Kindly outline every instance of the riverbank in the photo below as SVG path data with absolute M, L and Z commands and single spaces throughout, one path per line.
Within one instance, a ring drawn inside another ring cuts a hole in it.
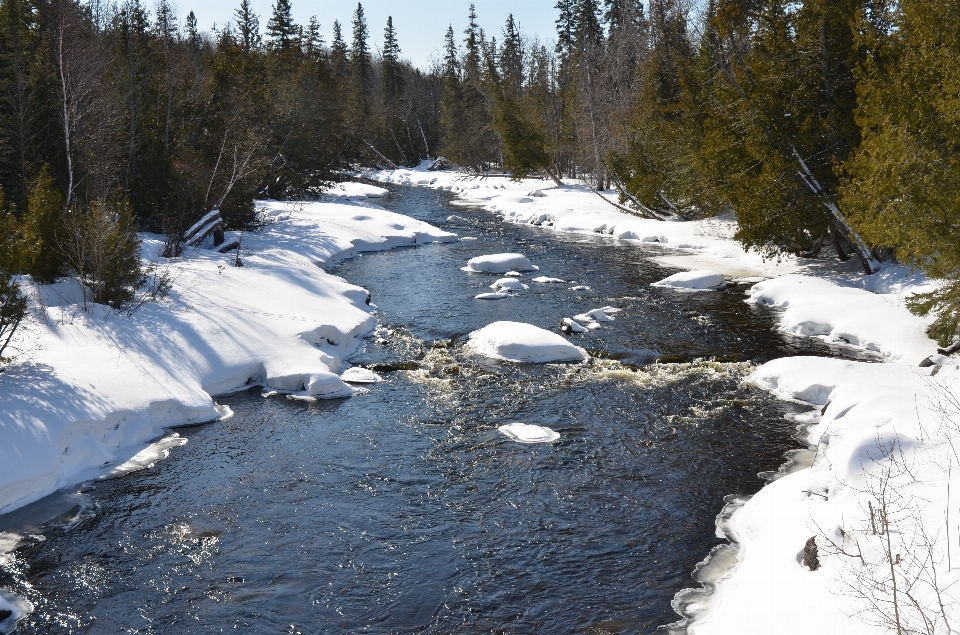
M 841 263 L 825 255 L 816 261 L 787 257 L 776 263 L 744 251 L 733 238 L 736 228 L 733 220 L 717 219 L 685 223 L 648 220 L 625 214 L 587 188 L 571 182 L 560 188 L 546 181 L 471 177 L 451 172 L 430 172 L 423 169 L 368 172 L 367 177 L 383 182 L 436 188 L 454 192 L 460 205 L 480 207 L 500 215 L 507 222 L 530 224 L 557 231 L 604 235 L 625 244 L 654 243 L 673 251 L 654 260 L 680 269 L 717 271 L 730 281 L 751 282 L 746 302 L 781 308 L 779 329 L 799 337 L 815 337 L 868 361 L 852 361 L 806 356 L 777 359 L 760 366 L 747 381 L 784 399 L 810 407 L 796 419 L 800 439 L 811 446 L 810 468 L 785 471 L 718 525 L 718 532 L 733 542 L 736 558 L 732 568 L 701 576 L 713 592 L 694 601 L 676 600 L 688 632 L 696 634 L 841 632 L 875 633 L 933 625 L 931 632 L 948 632 L 951 624 L 960 622 L 959 579 L 960 549 L 950 544 L 960 535 L 960 512 L 950 494 L 953 463 L 960 463 L 954 449 L 960 442 L 960 375 L 955 359 L 936 355 L 937 345 L 925 335 L 929 319 L 915 317 L 905 308 L 905 298 L 932 285 L 922 276 L 891 267 L 865 278 L 855 261 Z
M 163 236 L 143 235 L 142 256 L 172 281 L 168 297 L 145 303 L 130 316 L 96 304 L 83 311 L 79 286 L 72 280 L 41 288 L 23 281 L 31 300 L 31 316 L 10 347 L 16 359 L 0 376 L 0 513 L 12 511 L 63 487 L 119 470 L 140 452 L 150 455 L 150 444 L 171 427 L 214 420 L 230 415 L 213 401 L 216 396 L 258 385 L 307 399 L 345 396 L 357 391 L 339 379 L 344 360 L 377 325 L 367 291 L 325 272 L 322 267 L 363 252 L 457 239 L 456 235 L 372 204 L 370 200 L 387 193 L 383 188 L 353 183 L 335 189 L 316 202 L 262 202 L 264 228 L 243 235 L 240 267 L 236 267 L 236 252 L 221 254 L 205 249 L 188 249 L 180 259 L 162 259 Z

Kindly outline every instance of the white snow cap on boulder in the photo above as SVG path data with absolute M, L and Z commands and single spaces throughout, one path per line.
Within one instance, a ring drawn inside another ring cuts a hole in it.
M 650 286 L 683 290 L 708 290 L 718 288 L 724 284 L 724 279 L 723 274 L 708 270 L 697 270 L 677 273 L 657 282 L 651 284 Z
M 529 444 L 554 442 L 560 438 L 560 434 L 549 428 L 541 426 L 526 424 L 519 422 L 512 423 L 499 426 L 498 430 L 503 434 L 516 442 Z
M 343 372 L 339 378 L 344 382 L 357 383 L 375 383 L 381 381 L 381 377 L 369 369 L 358 367 L 354 367 Z
M 584 361 L 588 357 L 587 353 L 581 348 L 575 346 L 559 335 L 529 324 L 509 321 L 498 321 L 470 334 L 467 347 L 484 356 L 510 361 L 527 362 Z
M 531 271 L 539 269 L 521 254 L 511 253 L 502 253 L 480 256 L 470 259 L 463 270 L 469 272 L 506 273 L 512 271 Z
M 521 283 L 518 279 L 510 277 L 500 278 L 491 285 L 490 288 L 498 292 L 509 291 L 521 291 L 527 289 L 527 285 Z

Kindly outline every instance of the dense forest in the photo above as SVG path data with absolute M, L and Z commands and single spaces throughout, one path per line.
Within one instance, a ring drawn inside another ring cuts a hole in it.
M 402 57 L 401 35 L 388 19 L 377 53 L 360 3 L 349 25 L 329 24 L 329 41 L 317 20 L 295 24 L 289 0 L 277 0 L 263 28 L 247 0 L 241 0 L 232 22 L 202 33 L 192 12 L 181 22 L 167 0 L 148 7 L 139 1 L 0 0 L 0 347 L 26 304 L 16 279 L 21 273 L 48 284 L 67 274 L 84 280 L 97 302 L 119 306 L 131 299 L 143 277 L 137 230 L 165 234 L 168 258 L 180 256 L 184 231 L 215 208 L 229 230 L 256 223 L 254 199 L 309 197 L 361 166 L 409 166 L 439 155 L 465 170 L 580 181 L 598 191 L 614 190 L 623 208 L 652 219 L 683 220 L 718 214 L 735 214 L 742 243 L 773 258 L 786 253 L 815 258 L 828 246 L 840 259 L 859 258 L 867 275 L 893 260 L 947 281 L 938 292 L 913 299 L 913 308 L 939 316 L 931 334 L 945 343 L 956 337 L 960 316 L 960 101 L 960 7 L 954 0 L 708 0 L 557 0 L 557 30 L 548 41 L 523 34 L 511 15 L 495 31 L 484 31 L 471 4 L 467 31 L 442 33 L 442 54 L 429 69 L 416 69 Z

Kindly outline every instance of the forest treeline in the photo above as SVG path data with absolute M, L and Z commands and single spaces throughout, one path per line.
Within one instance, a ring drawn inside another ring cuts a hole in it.
M 815 258 L 827 247 L 841 259 L 858 258 L 867 274 L 891 258 L 947 281 L 937 292 L 913 300 L 914 309 L 938 315 L 932 334 L 942 341 L 954 339 L 960 319 L 960 154 L 960 6 L 952 0 L 707 0 L 557 0 L 557 31 L 547 40 L 524 34 L 511 15 L 502 26 L 486 32 L 471 4 L 465 33 L 447 29 L 439 58 L 426 70 L 405 61 L 393 22 L 371 28 L 359 3 L 349 24 L 330 24 L 328 40 L 316 19 L 296 24 L 289 0 L 277 0 L 265 22 L 242 0 L 231 22 L 202 33 L 192 12 L 181 22 L 167 0 L 148 7 L 139 0 L 0 0 L 0 264 L 0 355 L 6 319 L 24 306 L 14 275 L 28 274 L 41 283 L 78 275 L 98 301 L 118 306 L 130 300 L 142 278 L 136 230 L 168 235 L 166 256 L 178 256 L 184 230 L 213 209 L 219 209 L 228 229 L 251 226 L 256 197 L 310 197 L 359 165 L 410 166 L 439 155 L 466 170 L 580 180 L 595 190 L 616 190 L 622 207 L 649 218 L 678 220 L 727 213 L 737 215 L 740 242 L 773 258 L 785 253 Z M 370 43 L 373 29 L 383 29 L 378 50 Z

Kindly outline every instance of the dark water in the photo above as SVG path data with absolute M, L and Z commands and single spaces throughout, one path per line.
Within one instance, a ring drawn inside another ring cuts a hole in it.
M 31 600 L 36 609 L 19 627 L 27 633 L 201 633 L 240 630 L 255 633 L 646 633 L 676 619 L 669 605 L 674 593 L 690 585 L 692 568 L 715 546 L 714 519 L 728 493 L 753 494 L 762 484 L 756 473 L 775 468 L 795 442 L 783 405 L 741 381 L 755 363 L 785 355 L 830 351 L 773 333 L 774 314 L 745 305 L 742 286 L 719 292 L 683 294 L 648 286 L 671 272 L 644 260 L 664 251 L 504 224 L 482 211 L 451 208 L 442 192 L 399 188 L 382 204 L 479 240 L 366 255 L 339 265 L 334 272 L 371 290 L 381 321 L 394 331 L 382 344 L 371 341 L 354 363 L 415 361 L 421 370 L 390 373 L 364 397 L 312 404 L 259 396 L 259 390 L 219 400 L 237 413 L 231 420 L 178 431 L 190 441 L 150 469 L 53 498 L 77 509 L 35 531 L 0 569 L 0 585 Z M 513 365 L 478 359 L 462 352 L 464 334 L 497 319 L 515 319 L 554 329 L 560 318 L 610 304 L 624 309 L 613 323 L 575 340 L 601 357 L 589 365 Z M 591 286 L 589 293 L 529 282 L 531 290 L 498 302 L 472 300 L 496 278 L 458 270 L 473 255 L 515 250 L 524 252 L 546 274 Z M 514 421 L 548 425 L 563 435 L 552 445 L 523 445 L 507 441 L 496 426 Z M 667 355 L 722 360 L 689 364 L 649 364 Z

